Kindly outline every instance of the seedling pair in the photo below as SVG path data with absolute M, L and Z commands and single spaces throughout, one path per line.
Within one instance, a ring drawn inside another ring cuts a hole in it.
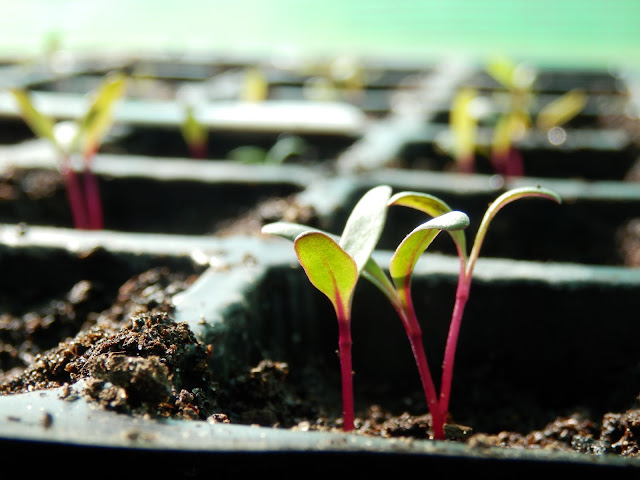
M 93 159 L 112 124 L 112 114 L 115 103 L 125 92 L 125 78 L 120 74 L 114 74 L 106 77 L 92 96 L 92 100 L 84 116 L 74 123 L 63 122 L 56 125 L 54 121 L 36 108 L 27 92 L 21 89 L 11 89 L 23 118 L 36 136 L 49 140 L 57 151 L 59 169 L 63 177 L 74 224 L 77 229 L 102 229 L 104 225 L 102 206 L 97 177 L 92 171 Z M 82 156 L 82 169 L 78 171 L 72 165 L 73 157 L 78 154 Z
M 585 106 L 587 98 L 585 93 L 578 89 L 571 90 L 542 107 L 538 113 L 534 122 L 530 109 L 530 104 L 535 97 L 533 87 L 536 77 L 533 71 L 506 58 L 494 58 L 486 64 L 486 72 L 506 90 L 507 105 L 505 110 L 499 114 L 493 127 L 489 156 L 495 173 L 507 176 L 524 176 L 523 160 L 520 151 L 514 143 L 530 132 L 534 124 L 540 131 L 547 131 L 565 124 L 581 112 Z M 459 171 L 469 173 L 475 172 L 475 152 L 477 148 L 476 142 L 479 119 L 473 107 L 479 97 L 478 92 L 470 88 L 463 88 L 455 95 L 451 109 L 450 126 L 453 137 L 453 155 Z
M 338 325 L 340 360 L 341 364 L 344 431 L 354 430 L 354 412 L 351 349 L 351 307 L 356 284 L 361 276 L 375 285 L 385 296 L 397 312 L 403 324 L 413 352 L 428 407 L 431 414 L 434 439 L 444 439 L 444 425 L 448 415 L 454 362 L 460 325 L 469 295 L 473 271 L 490 222 L 501 208 L 517 199 L 527 197 L 544 197 L 560 203 L 560 199 L 554 192 L 538 187 L 528 187 L 511 190 L 498 197 L 488 208 L 478 230 L 471 254 L 467 254 L 466 239 L 463 231 L 469 224 L 469 218 L 462 212 L 452 210 L 446 203 L 434 196 L 415 192 L 402 192 L 391 196 L 391 187 L 378 186 L 366 193 L 356 205 L 346 223 L 342 236 L 338 237 L 306 226 L 285 222 L 277 222 L 263 226 L 263 233 L 278 235 L 293 241 L 296 254 L 311 283 L 330 299 L 335 309 Z M 424 349 L 421 328 L 414 309 L 411 289 L 412 275 L 417 261 L 441 231 L 447 231 L 454 240 L 460 262 L 460 270 L 455 302 L 446 345 L 440 392 L 435 387 Z M 417 227 L 406 236 L 393 253 L 389 267 L 390 278 L 371 256 L 382 232 L 389 206 L 404 206 L 422 211 L 433 218 Z

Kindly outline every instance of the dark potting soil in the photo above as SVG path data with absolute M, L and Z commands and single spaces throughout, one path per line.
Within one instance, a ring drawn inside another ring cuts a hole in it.
M 82 395 L 102 408 L 126 415 L 255 425 L 302 430 L 342 431 L 338 403 L 326 405 L 316 389 L 292 381 L 295 365 L 289 365 L 276 359 L 264 358 L 230 378 L 221 379 L 207 361 L 217 345 L 206 345 L 197 340 L 186 324 L 173 322 L 171 297 L 192 283 L 195 276 L 157 267 L 136 275 L 120 286 L 112 304 L 105 306 L 98 297 L 91 281 L 80 281 L 61 297 L 50 299 L 33 311 L 3 314 L 0 318 L 0 341 L 2 346 L 0 360 L 0 395 L 67 386 L 82 380 L 85 386 Z M 447 433 L 449 441 L 465 442 L 468 446 L 563 450 L 593 455 L 610 453 L 626 456 L 639 456 L 640 412 L 635 399 L 630 399 L 629 411 L 611 412 L 595 419 L 583 412 L 560 416 L 540 430 L 528 431 L 519 428 L 517 419 L 513 419 L 513 429 L 482 432 L 473 430 L 473 426 L 456 425 L 454 417 L 449 419 Z M 426 439 L 430 437 L 430 416 L 422 412 L 392 411 L 377 405 L 371 405 L 357 411 L 356 435 Z

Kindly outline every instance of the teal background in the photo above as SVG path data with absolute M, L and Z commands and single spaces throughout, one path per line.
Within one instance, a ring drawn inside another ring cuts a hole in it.
M 565 64 L 611 64 L 640 65 L 640 0 L 495 0 L 491 1 L 457 0 L 325 0 L 321 1 L 265 0 L 0 0 L 0 56 L 34 56 L 42 52 L 47 38 L 55 34 L 67 50 L 83 52 L 209 52 L 281 55 L 331 55 L 392 56 L 397 58 L 426 59 L 455 55 L 466 55 L 479 58 L 499 54 L 542 62 Z

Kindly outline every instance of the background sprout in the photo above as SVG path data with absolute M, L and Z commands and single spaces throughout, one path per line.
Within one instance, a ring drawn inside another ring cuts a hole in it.
M 477 97 L 477 93 L 474 89 L 468 88 L 463 88 L 455 96 L 452 104 L 451 111 L 450 125 L 453 136 L 453 140 L 454 158 L 456 162 L 458 171 L 465 173 L 473 173 L 475 170 L 475 154 L 478 122 L 473 110 L 473 104 Z
M 543 131 L 549 131 L 554 128 L 560 127 L 568 122 L 582 111 L 586 105 L 587 99 L 586 93 L 580 89 L 574 89 L 567 92 L 541 108 L 536 118 L 536 127 Z
M 372 189 L 365 194 L 356 205 L 348 218 L 341 236 L 338 240 L 326 233 L 295 224 L 281 223 L 268 224 L 263 227 L 263 232 L 283 236 L 290 239 L 295 235 L 294 244 L 295 252 L 311 283 L 320 291 L 328 297 L 334 307 L 338 324 L 338 339 L 341 369 L 343 406 L 343 429 L 351 432 L 354 428 L 354 409 L 352 367 L 351 308 L 354 290 L 360 275 L 367 264 L 382 232 L 386 218 L 387 202 L 391 194 L 391 189 L 387 186 L 380 186 Z
M 125 93 L 125 78 L 121 73 L 106 76 L 100 86 L 91 96 L 89 107 L 83 117 L 74 123 L 64 122 L 57 125 L 35 107 L 28 93 L 21 89 L 11 89 L 12 93 L 17 102 L 22 117 L 37 137 L 47 139 L 57 150 L 59 157 L 59 169 L 63 177 L 75 228 L 81 229 L 102 229 L 104 225 L 101 200 L 97 178 L 92 171 L 94 157 L 113 122 L 113 109 L 117 100 Z M 75 154 L 80 154 L 83 160 L 82 169 L 78 172 L 73 168 L 72 159 Z
M 248 145 L 238 147 L 232 150 L 229 154 L 230 159 L 242 163 L 256 163 L 276 165 L 284 163 L 289 159 L 293 157 L 303 157 L 308 152 L 309 147 L 306 141 L 301 137 L 294 135 L 283 135 L 267 150 L 261 147 Z
M 193 105 L 187 105 L 185 108 L 185 113 L 183 121 L 181 125 L 181 133 L 184 140 L 188 147 L 191 157 L 197 159 L 203 159 L 207 157 L 208 141 L 208 131 L 204 125 L 195 117 Z
M 521 138 L 531 129 L 531 116 L 529 110 L 529 105 L 533 97 L 532 88 L 536 77 L 534 72 L 525 65 L 517 64 L 504 57 L 494 58 L 487 63 L 486 71 L 508 91 L 508 103 L 507 110 L 500 115 L 494 130 L 491 151 L 491 162 L 496 173 L 511 176 L 520 176 L 524 174 L 521 155 L 512 144 Z
M 253 102 L 262 102 L 268 98 L 269 89 L 269 85 L 265 75 L 258 67 L 250 67 L 245 70 L 243 87 L 240 93 L 240 99 L 244 101 Z
M 519 150 L 513 144 L 522 138 L 531 130 L 533 123 L 530 105 L 535 97 L 533 88 L 536 78 L 535 72 L 524 65 L 519 65 L 506 58 L 496 58 L 487 63 L 486 71 L 508 91 L 508 103 L 505 111 L 500 115 L 494 128 L 491 146 L 491 162 L 496 173 L 511 176 L 520 176 L 524 175 L 523 161 Z M 580 113 L 585 107 L 587 98 L 585 93 L 578 88 L 565 93 L 540 109 L 535 120 L 536 127 L 544 131 L 549 131 L 566 123 Z

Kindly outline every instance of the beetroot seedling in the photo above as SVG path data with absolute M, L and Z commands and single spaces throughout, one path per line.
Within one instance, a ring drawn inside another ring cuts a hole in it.
M 455 243 L 460 263 L 460 269 L 456 294 L 445 350 L 438 407 L 431 410 L 433 419 L 434 410 L 438 410 L 437 414 L 441 419 L 446 420 L 449 409 L 454 364 L 460 328 L 465 308 L 469 297 L 473 273 L 477 260 L 489 226 L 496 214 L 506 205 L 518 199 L 528 197 L 543 197 L 561 204 L 561 198 L 552 191 L 539 187 L 523 187 L 508 191 L 499 196 L 488 208 L 477 231 L 471 253 L 467 256 L 465 233 L 459 230 L 449 232 Z M 402 192 L 393 196 L 389 201 L 389 205 L 398 205 L 413 208 L 435 217 L 441 216 L 444 211 L 451 211 L 450 207 L 445 203 L 437 198 L 427 194 L 412 192 Z M 436 425 L 434 420 L 434 438 L 444 438 L 444 431 L 436 431 Z
M 207 157 L 208 145 L 208 131 L 204 125 L 196 118 L 193 106 L 189 105 L 185 107 L 185 112 L 183 121 L 181 125 L 181 134 L 188 148 L 191 157 L 195 159 L 203 159 Z
M 366 193 L 355 206 L 348 219 L 342 234 L 338 239 L 324 232 L 299 225 L 281 222 L 267 225 L 262 229 L 264 233 L 280 235 L 293 240 L 296 254 L 300 263 L 313 286 L 327 296 L 333 305 L 338 323 L 338 338 L 342 385 L 343 417 L 343 429 L 351 432 L 354 428 L 354 409 L 352 367 L 351 311 L 354 290 L 360 275 L 367 264 L 381 234 L 386 219 L 387 203 L 392 191 L 388 186 L 379 186 Z
M 125 77 L 119 74 L 107 76 L 94 94 L 89 107 L 83 117 L 73 124 L 66 122 L 56 125 L 53 120 L 37 109 L 26 91 L 19 89 L 12 90 L 23 118 L 37 137 L 45 139 L 52 143 L 58 154 L 58 166 L 64 181 L 68 199 L 75 227 L 79 229 L 102 229 L 104 225 L 102 206 L 97 178 L 92 170 L 94 158 L 105 136 L 113 123 L 112 115 L 115 102 L 123 95 L 125 87 Z M 72 164 L 73 158 L 76 154 L 82 155 L 82 167 L 78 172 Z
M 298 257 L 313 285 L 331 299 L 339 319 L 341 354 L 343 369 L 343 396 L 347 391 L 345 402 L 352 402 L 352 387 L 347 373 L 351 367 L 350 353 L 342 358 L 342 352 L 350 351 L 351 340 L 348 328 L 351 308 L 351 301 L 357 278 L 361 276 L 372 283 L 385 295 L 400 317 L 407 333 L 418 369 L 426 399 L 432 414 L 435 438 L 443 439 L 443 418 L 440 413 L 438 396 L 431 376 L 423 346 L 421 329 L 414 311 L 410 293 L 412 272 L 417 260 L 441 230 L 449 230 L 452 234 L 468 225 L 468 218 L 463 212 L 452 212 L 442 209 L 443 215 L 433 219 L 418 227 L 405 238 L 394 254 L 390 263 L 391 281 L 371 256 L 386 217 L 386 211 L 380 202 L 388 193 L 388 187 L 378 187 L 363 197 L 359 205 L 366 201 L 368 194 L 375 200 L 374 208 L 369 208 L 367 214 L 354 214 L 362 208 L 356 208 L 349 218 L 342 237 L 338 237 L 301 225 L 284 222 L 277 222 L 265 226 L 262 232 L 282 236 L 294 241 Z M 348 406 L 345 410 L 345 430 L 352 428 L 347 422 L 351 419 Z M 353 259 L 340 248 L 342 245 L 347 252 L 354 252 Z
M 478 120 L 473 110 L 474 103 L 477 99 L 477 93 L 474 89 L 468 88 L 463 88 L 455 96 L 452 104 L 450 118 L 450 126 L 453 137 L 453 153 L 458 171 L 464 173 L 474 173 L 476 169 L 475 160 L 476 141 L 478 126 Z
M 524 169 L 522 155 L 516 143 L 530 132 L 534 123 L 533 116 L 529 108 L 535 97 L 533 88 L 536 78 L 535 72 L 521 65 L 516 64 L 505 58 L 495 59 L 488 63 L 486 68 L 488 73 L 508 91 L 508 102 L 507 109 L 499 116 L 494 128 L 490 156 L 493 167 L 496 173 L 508 176 L 524 176 Z M 568 122 L 582 111 L 585 107 L 587 98 L 585 93 L 578 89 L 568 91 L 540 109 L 536 117 L 535 124 L 539 129 L 547 132 Z

